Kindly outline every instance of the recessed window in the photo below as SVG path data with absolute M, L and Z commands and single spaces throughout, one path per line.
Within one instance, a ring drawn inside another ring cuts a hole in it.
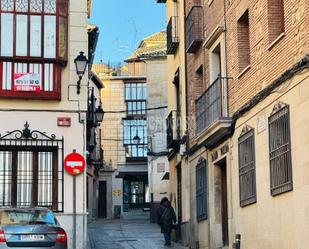
M 1 21 L 0 24 L 0 44 L 0 97 L 40 98 L 50 98 L 59 99 L 61 91 L 61 75 L 62 67 L 67 63 L 67 48 L 68 34 L 67 30 L 68 6 L 68 0 L 45 0 L 40 1 L 18 0 L 2 0 L 0 8 Z
M 256 184 L 255 161 L 255 154 L 254 133 L 254 129 L 248 126 L 246 126 L 243 130 L 239 138 L 238 143 L 239 152 L 238 150 L 239 158 L 239 180 L 240 202 L 240 206 L 243 207 L 251 204 L 256 202 Z
M 284 14 L 284 4 L 283 0 L 268 0 L 268 7 L 267 5 L 268 12 L 267 14 L 268 18 L 268 22 L 269 42 L 270 44 L 275 41 L 277 37 L 285 31 Z
M 196 167 L 196 199 L 197 219 L 199 221 L 201 221 L 208 218 L 208 194 L 207 169 L 207 161 L 203 158 L 200 158 Z
M 271 115 L 269 118 L 269 143 L 270 165 L 270 172 L 271 194 L 273 196 L 277 195 L 293 190 L 292 173 L 291 146 L 290 135 L 290 119 L 289 106 L 282 103 L 280 103 L 275 106 Z
M 249 19 L 249 12 L 247 9 L 245 12 L 240 18 L 237 23 L 237 27 L 238 45 L 238 53 L 239 71 L 240 73 L 247 68 L 250 64 L 250 38 Z

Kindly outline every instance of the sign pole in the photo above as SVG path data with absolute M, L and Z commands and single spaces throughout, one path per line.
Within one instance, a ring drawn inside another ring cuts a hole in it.
M 72 193 L 73 199 L 73 244 L 73 249 L 76 249 L 77 229 L 77 214 L 76 210 L 77 208 L 76 181 L 77 175 L 79 175 L 83 173 L 85 169 L 86 165 L 86 161 L 83 156 L 77 153 L 76 154 L 76 150 L 73 150 L 73 152 L 66 156 L 66 157 L 64 161 L 64 167 L 67 172 L 73 176 L 73 195 Z
M 73 175 L 73 249 L 76 249 L 76 175 Z

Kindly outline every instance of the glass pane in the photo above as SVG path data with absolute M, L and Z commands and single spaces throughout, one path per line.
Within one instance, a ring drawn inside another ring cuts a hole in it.
M 42 0 L 30 0 L 30 11 L 34 13 L 41 13 L 42 11 Z
M 142 102 L 142 108 L 141 106 L 142 110 L 142 114 L 146 114 L 146 102 Z
M 13 56 L 13 14 L 2 13 L 1 16 L 1 55 L 4 56 Z
M 4 11 L 13 11 L 14 9 L 14 0 L 1 0 L 1 10 Z
M 41 16 L 31 16 L 30 19 L 30 56 L 41 57 L 41 34 Z
M 136 84 L 134 83 L 132 83 L 131 94 L 131 99 L 133 100 L 137 98 L 136 93 Z
M 124 129 L 124 144 L 130 144 L 131 140 L 130 142 L 130 127 L 129 126 L 125 126 Z
M 55 58 L 56 56 L 56 17 L 54 16 L 45 16 L 44 19 L 44 25 L 45 23 L 44 30 L 44 58 Z
M 28 42 L 27 44 L 28 38 L 28 17 L 25 15 L 17 15 L 16 18 L 16 55 L 19 56 L 27 56 L 27 48 Z
M 39 152 L 38 155 L 38 205 L 41 206 L 52 206 L 52 191 L 53 169 L 53 156 L 52 152 Z
M 50 14 L 55 14 L 56 12 L 56 0 L 44 0 L 44 12 Z
M 2 75 L 3 79 L 2 84 L 2 89 L 5 90 L 11 90 L 12 88 L 12 63 L 10 62 L 3 62 L 2 67 L 3 65 L 3 70 Z
M 12 185 L 11 181 L 12 177 L 12 152 L 0 151 L 0 205 L 3 206 L 7 206 L 11 205 L 11 189 Z
M 137 146 L 133 145 L 135 146 L 132 146 L 132 152 L 131 157 L 138 157 L 138 153 Z
M 141 102 L 137 102 L 137 114 L 142 114 L 141 107 L 142 109 L 141 105 Z
M 54 82 L 54 64 L 44 64 L 44 78 L 45 76 L 44 83 L 44 91 L 53 91 L 54 87 L 53 88 Z
M 28 12 L 28 0 L 16 0 L 16 11 L 21 12 Z
M 58 50 L 59 56 L 60 58 L 65 59 L 67 58 L 67 46 L 68 40 L 67 23 L 67 19 L 62 17 L 59 17 L 59 33 L 58 37 L 59 41 L 59 52 Z
M 141 100 L 142 99 L 143 99 L 142 84 L 137 84 L 137 99 Z
M 143 99 L 147 99 L 147 85 L 145 84 L 143 84 Z
M 18 152 L 17 179 L 17 206 L 31 206 L 32 204 L 32 183 L 33 175 L 32 162 L 33 156 L 32 152 Z
M 131 93 L 130 84 L 126 84 L 125 87 L 126 91 L 125 96 L 126 94 L 126 100 L 130 100 L 131 98 Z

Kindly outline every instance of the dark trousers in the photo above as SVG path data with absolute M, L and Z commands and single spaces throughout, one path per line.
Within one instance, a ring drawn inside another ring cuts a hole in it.
M 171 233 L 164 233 L 164 238 L 166 242 L 171 242 Z

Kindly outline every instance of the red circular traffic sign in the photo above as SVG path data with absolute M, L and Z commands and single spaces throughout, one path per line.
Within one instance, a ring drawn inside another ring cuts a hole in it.
M 72 153 L 68 155 L 67 155 L 64 161 L 64 167 L 67 172 L 72 175 L 78 175 L 84 172 L 86 165 L 86 164 L 85 160 L 83 156 L 77 153 Z

